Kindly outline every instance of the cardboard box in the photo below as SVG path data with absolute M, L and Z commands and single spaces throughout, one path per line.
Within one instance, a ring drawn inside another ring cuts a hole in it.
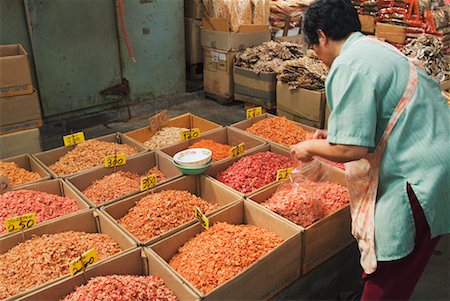
M 187 191 L 200 197 L 209 203 L 218 204 L 220 208 L 209 213 L 204 213 L 208 216 L 242 199 L 241 195 L 221 185 L 217 185 L 213 180 L 204 176 L 184 176 L 162 185 L 158 187 L 103 207 L 100 209 L 125 232 L 135 240 L 139 245 L 149 245 L 169 236 L 195 223 L 196 221 L 193 210 L 192 215 L 192 220 L 147 241 L 141 241 L 127 230 L 125 227 L 117 223 L 118 220 L 127 214 L 130 209 L 135 206 L 138 201 L 144 197 L 150 194 L 172 189 L 177 190 Z
M 440 86 L 442 91 L 445 91 L 450 90 L 450 80 L 447 80 L 442 82 L 441 81 Z
M 31 94 L 6 97 L 0 99 L 0 126 L 2 127 L 8 125 L 15 124 L 27 121 L 39 119 L 41 118 L 40 104 L 38 95 L 36 91 Z
M 185 44 L 186 64 L 198 64 L 203 62 L 203 58 L 202 49 L 200 41 L 201 20 L 197 20 L 189 18 L 185 18 Z
M 218 222 L 227 222 L 233 224 L 245 224 L 254 225 L 277 234 L 285 241 L 249 266 L 244 270 L 205 295 L 186 279 L 179 275 L 183 282 L 190 286 L 204 300 L 268 300 L 299 277 L 299 271 L 301 243 L 301 234 L 298 228 L 284 221 L 279 217 L 251 202 L 241 201 L 214 215 L 209 218 L 210 226 Z M 167 264 L 180 247 L 197 234 L 205 230 L 197 223 L 151 246 L 151 250 L 156 253 L 155 255 L 164 260 L 167 267 L 176 272 Z
M 266 41 L 271 40 L 271 34 L 268 25 L 241 25 L 239 32 L 230 32 L 227 19 L 213 18 L 203 19 L 202 23 L 201 40 L 201 47 L 213 48 L 225 51 L 230 51 L 243 50 L 247 48 L 259 45 Z
M 159 153 L 153 152 L 146 152 L 138 155 L 132 158 L 127 160 L 127 164 L 119 166 L 115 169 L 118 171 L 128 171 L 137 173 L 141 175 L 147 172 L 147 171 L 155 166 L 166 176 L 167 180 L 156 184 L 160 185 L 183 175 L 174 165 L 172 161 Z M 92 170 L 84 172 L 66 179 L 67 183 L 92 207 L 98 207 L 113 203 L 117 201 L 134 195 L 140 192 L 140 190 L 136 190 L 135 192 L 121 196 L 121 197 L 110 200 L 99 205 L 97 205 L 84 195 L 83 191 L 93 183 L 93 182 L 113 173 L 114 169 L 102 167 L 99 167 Z
M 212 166 L 206 171 L 206 175 L 212 177 L 215 182 L 219 185 L 221 185 L 226 188 L 230 190 L 234 191 L 244 197 L 261 190 L 275 183 L 275 181 L 256 190 L 250 193 L 245 194 L 241 192 L 237 191 L 216 179 L 217 174 L 225 170 L 236 162 L 242 159 L 242 158 L 256 153 L 269 151 L 286 157 L 290 158 L 290 154 L 289 149 L 273 144 L 267 144 L 255 148 L 247 152 L 243 156 L 221 162 Z
M 75 290 L 77 287 L 85 284 L 85 279 L 90 279 L 94 277 L 112 275 L 160 276 L 164 281 L 165 286 L 172 290 L 178 300 L 194 301 L 199 300 L 199 297 L 171 271 L 159 260 L 154 259 L 154 256 L 150 259 L 149 250 L 142 248 L 135 248 L 116 257 L 106 259 L 97 265 L 91 266 L 86 269 L 86 275 L 78 274 L 47 286 L 18 299 L 22 301 L 49 300 L 61 300 Z
M 313 121 L 287 112 L 281 109 L 279 109 L 277 108 L 276 112 L 278 116 L 282 116 L 293 121 L 306 125 L 310 127 L 320 129 L 324 128 L 324 123 L 317 121 Z
M 0 45 L 0 97 L 29 94 L 33 93 L 33 89 L 28 59 L 28 55 L 24 48 L 19 44 L 12 44 L 8 45 Z
M 325 110 L 325 114 L 324 129 L 327 129 L 328 127 L 328 120 L 331 113 L 328 105 L 326 105 Z
M 245 143 L 245 150 L 244 154 L 251 150 L 255 148 L 267 144 L 264 140 L 260 139 L 238 130 L 230 127 L 228 127 L 203 135 L 202 137 L 181 142 L 172 146 L 161 149 L 161 152 L 165 153 L 172 161 L 173 156 L 180 151 L 187 149 L 191 145 L 201 140 L 208 139 L 222 144 L 226 144 L 232 146 L 236 146 L 241 143 Z M 229 158 L 228 158 L 213 162 L 213 166 L 214 165 L 231 159 Z M 237 156 L 239 157 L 243 155 Z
M 299 228 L 303 231 L 302 236 L 302 275 L 310 271 L 338 253 L 354 241 L 351 231 L 351 226 L 350 207 L 347 205 L 336 212 L 314 223 L 306 228 L 304 228 L 284 218 L 283 219 L 288 223 Z M 329 165 L 325 163 L 321 163 L 322 171 L 328 175 L 325 178 L 326 181 L 337 183 L 343 186 L 347 187 L 345 173 L 337 168 Z M 249 195 L 248 199 L 259 204 L 270 198 L 275 192 L 281 183 L 277 183 L 265 189 Z
M 234 84 L 234 99 L 262 106 L 268 109 L 272 109 L 276 107 L 276 90 L 277 80 L 275 72 L 261 72 L 257 74 L 252 70 L 234 66 L 234 72 L 233 76 Z
M 199 128 L 201 136 L 206 133 L 210 131 L 215 130 L 222 128 L 222 126 L 218 124 L 189 113 L 187 113 L 172 118 L 162 127 L 179 127 L 191 129 L 192 128 Z M 149 127 L 142 128 L 125 133 L 124 136 L 135 141 L 144 147 L 143 143 L 149 140 L 154 134 Z
M 36 120 L 32 120 L 18 123 L 4 126 L 0 127 L 0 135 L 4 135 L 14 133 L 31 129 L 35 129 L 41 127 L 43 123 L 41 119 L 34 119 Z
M 320 124 L 320 128 L 323 128 L 324 116 L 326 103 L 325 92 L 323 91 L 316 91 L 300 88 L 293 90 L 289 89 L 288 85 L 284 84 L 279 81 L 277 84 L 277 108 L 283 111 Z
M 377 22 L 376 27 L 375 34 L 378 38 L 386 40 L 385 41 L 397 44 L 405 44 L 406 34 L 406 27 L 384 23 Z
M 254 137 L 256 137 L 265 141 L 271 144 L 277 145 L 279 147 L 283 148 L 287 148 L 286 146 L 274 142 L 259 136 L 250 133 L 245 130 L 250 127 L 254 124 L 266 118 L 273 118 L 278 117 L 278 116 L 267 113 L 265 113 L 261 115 L 254 118 L 244 120 L 230 125 L 230 127 L 238 129 L 245 132 L 245 133 Z M 304 129 L 307 133 L 307 134 L 311 135 L 315 132 L 315 128 L 302 124 L 292 121 L 296 124 Z
M 32 184 L 48 180 L 51 178 L 50 174 L 32 157 L 28 154 L 24 154 L 18 156 L 2 159 L 2 161 L 8 162 L 12 162 L 16 163 L 17 166 L 26 170 L 38 173 L 41 177 L 40 179 L 27 183 L 20 185 L 14 186 L 14 188 L 20 188 L 26 185 Z
M 91 209 L 77 214 L 61 218 L 52 222 L 42 224 L 24 231 L 22 238 L 22 233 L 16 233 L 0 238 L 0 254 L 3 254 L 19 244 L 23 242 L 23 237 L 26 241 L 30 239 L 35 235 L 40 236 L 44 234 L 54 234 L 69 231 L 80 231 L 90 233 L 103 233 L 108 235 L 114 239 L 124 250 L 110 257 L 111 258 L 115 257 L 123 253 L 136 247 L 135 242 L 124 233 L 109 219 L 105 217 L 103 213 L 94 209 Z M 5 300 L 13 300 L 32 292 L 64 279 L 71 278 L 70 274 L 65 275 L 50 281 L 42 285 L 31 288 Z M 92 266 L 93 267 L 104 261 L 102 260 Z
M 35 128 L 4 135 L 0 135 L 0 159 L 27 153 L 36 153 L 42 151 L 41 145 L 39 128 Z
M 233 70 L 233 62 L 236 51 L 226 51 L 209 48 L 203 48 L 203 60 L 204 64 L 203 75 L 203 79 L 204 91 L 215 96 L 218 96 L 227 100 L 233 99 L 234 93 Z
M 361 32 L 368 34 L 374 34 L 375 32 L 375 25 L 374 18 L 373 16 L 365 15 L 359 15 L 359 19 L 361 24 Z
M 59 160 L 63 156 L 75 148 L 75 144 L 71 146 L 65 146 L 42 152 L 36 153 L 32 155 L 41 165 L 45 167 L 48 172 L 55 178 L 61 178 L 48 167 Z M 115 133 L 99 137 L 93 139 L 96 140 L 110 142 L 115 142 L 121 144 L 126 144 L 131 146 L 137 149 L 138 153 L 134 155 L 126 158 L 128 159 L 134 158 L 137 154 L 148 151 L 145 147 L 133 140 L 120 133 Z M 60 177 L 65 178 L 70 177 L 74 175 L 94 169 L 99 167 L 95 167 L 83 170 L 76 173 Z
M 203 18 L 203 4 L 201 0 L 184 0 L 184 15 L 185 17 L 200 20 Z

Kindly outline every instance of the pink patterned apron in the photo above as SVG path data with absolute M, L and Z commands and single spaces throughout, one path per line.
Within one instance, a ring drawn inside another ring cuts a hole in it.
M 390 118 L 389 122 L 376 148 L 374 153 L 367 154 L 363 159 L 346 163 L 346 174 L 350 197 L 350 205 L 352 220 L 352 233 L 358 242 L 358 246 L 361 254 L 361 264 L 366 274 L 371 274 L 377 269 L 377 262 L 375 248 L 375 227 L 374 223 L 375 207 L 379 178 L 379 171 L 383 155 L 388 139 L 400 116 L 411 99 L 417 86 L 418 76 L 415 65 L 409 60 L 410 70 L 409 80 L 406 88 L 393 113 Z M 364 37 L 355 42 L 365 41 L 380 42 L 372 38 Z

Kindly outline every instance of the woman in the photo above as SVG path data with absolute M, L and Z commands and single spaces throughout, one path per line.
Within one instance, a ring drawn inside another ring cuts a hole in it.
M 297 159 L 307 162 L 317 155 L 338 162 L 345 162 L 351 200 L 352 232 L 358 241 L 365 280 L 362 300 L 409 299 L 441 235 L 450 232 L 450 111 L 440 92 L 439 86 L 420 69 L 416 67 L 394 47 L 367 37 L 360 33 L 360 24 L 356 10 L 349 0 L 316 0 L 305 13 L 303 28 L 306 41 L 330 69 L 326 84 L 326 96 L 331 113 L 328 123 L 328 132 L 316 131 L 315 139 L 299 143 L 291 148 L 291 152 Z

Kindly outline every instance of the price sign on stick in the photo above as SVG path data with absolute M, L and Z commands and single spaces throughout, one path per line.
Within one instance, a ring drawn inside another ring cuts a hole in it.
M 209 220 L 202 212 L 197 206 L 195 209 L 195 216 L 197 219 L 201 224 L 204 229 L 208 230 L 209 228 Z
M 251 108 L 246 110 L 246 118 L 249 119 L 262 115 L 262 108 L 260 105 L 259 107 Z
M 112 167 L 123 165 L 127 164 L 126 163 L 126 155 L 124 154 L 116 154 L 118 155 L 105 156 L 104 163 L 105 161 L 105 167 L 109 168 Z
M 240 155 L 244 153 L 245 151 L 245 144 L 243 143 L 241 143 L 236 146 L 231 148 L 230 151 L 230 156 L 231 158 L 235 158 Z
M 183 131 L 181 131 L 180 136 L 180 140 L 182 141 L 196 138 L 200 137 L 200 132 L 199 128 L 192 128 L 194 129 Z
M 290 174 L 292 173 L 293 168 L 291 167 L 289 168 L 281 169 L 277 170 L 276 181 L 280 181 L 284 179 Z
M 69 135 L 63 136 L 64 146 L 67 146 L 79 144 L 85 141 L 85 137 L 83 132 L 76 132 L 78 133 L 73 133 Z
M 98 259 L 97 253 L 95 248 L 92 248 L 84 253 L 79 257 L 78 258 L 73 260 L 69 263 L 69 267 L 71 275 L 73 276 L 77 274 L 78 272 L 83 271 L 90 265 L 91 265 L 99 260 Z
M 36 225 L 37 224 L 36 220 L 36 216 L 35 213 L 30 213 L 24 215 L 5 219 L 5 223 L 6 231 L 9 232 L 22 231 L 32 227 Z
M 156 174 L 152 174 L 152 175 L 145 177 L 140 178 L 140 191 L 145 191 L 150 189 L 154 187 L 157 183 L 157 176 Z
M 156 114 L 149 118 L 149 126 L 152 133 L 154 133 L 156 132 L 169 121 L 168 120 L 167 110 L 163 110 L 162 112 Z

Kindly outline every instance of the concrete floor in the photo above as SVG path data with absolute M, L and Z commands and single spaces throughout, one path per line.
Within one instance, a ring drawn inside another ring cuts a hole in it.
M 314 270 L 276 296 L 275 300 L 316 300 L 335 299 L 337 292 L 351 290 L 361 290 L 361 284 L 359 280 L 361 273 L 358 261 L 358 253 L 355 245 L 353 244 L 318 268 Z M 424 274 L 419 282 L 411 300 L 450 300 L 450 235 L 443 237 L 435 250 Z M 168 108 L 170 117 L 189 112 L 225 126 L 244 119 L 245 115 L 242 103 L 233 103 L 226 105 L 220 105 L 214 101 L 205 99 L 200 95 Z M 85 128 L 84 131 L 87 138 L 92 138 L 115 132 L 124 132 L 147 126 L 149 117 L 153 114 L 155 110 L 149 110 L 141 115 L 122 122 L 116 122 Z M 46 136 L 42 146 L 47 149 L 62 145 L 61 135 Z

